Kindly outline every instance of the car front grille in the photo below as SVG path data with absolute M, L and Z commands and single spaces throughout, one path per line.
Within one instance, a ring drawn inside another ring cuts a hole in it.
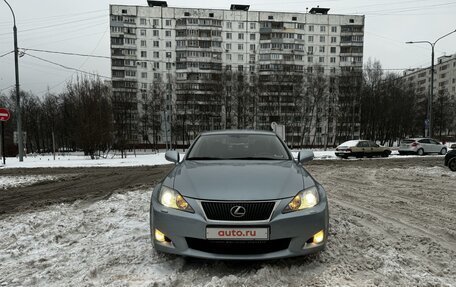
M 272 202 L 227 202 L 203 201 L 201 203 L 207 218 L 211 220 L 234 221 L 256 221 L 267 220 L 269 219 L 274 208 L 275 202 L 271 201 Z M 234 216 L 231 211 L 239 206 L 245 209 L 245 214 L 242 216 Z
M 271 240 L 210 240 L 191 238 L 186 238 L 187 243 L 189 248 L 205 252 L 217 254 L 249 255 L 256 254 L 264 254 L 283 250 L 288 248 L 291 240 L 290 238 Z

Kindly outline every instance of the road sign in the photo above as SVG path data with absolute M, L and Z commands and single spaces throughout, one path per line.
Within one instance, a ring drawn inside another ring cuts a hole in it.
M 4 108 L 0 108 L 0 121 L 8 121 L 10 117 L 10 113 L 8 109 Z

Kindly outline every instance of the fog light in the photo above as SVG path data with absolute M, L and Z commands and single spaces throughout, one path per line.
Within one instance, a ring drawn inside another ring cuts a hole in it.
M 321 243 L 324 239 L 324 231 L 322 230 L 318 232 L 319 233 L 314 234 L 313 239 L 313 243 L 317 243 L 315 244 Z
M 159 242 L 166 242 L 166 238 L 164 234 L 160 231 L 157 229 L 155 229 L 155 239 Z

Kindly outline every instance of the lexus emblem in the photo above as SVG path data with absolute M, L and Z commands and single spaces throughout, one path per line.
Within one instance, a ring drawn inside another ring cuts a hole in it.
M 243 217 L 246 213 L 246 209 L 242 206 L 234 206 L 230 209 L 230 214 L 234 217 L 238 217 L 236 218 Z

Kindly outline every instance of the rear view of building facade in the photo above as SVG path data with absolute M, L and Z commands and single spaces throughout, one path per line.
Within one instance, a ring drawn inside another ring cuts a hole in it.
M 112 87 L 117 112 L 116 123 L 124 126 L 125 137 L 130 143 L 177 144 L 186 144 L 202 131 L 218 129 L 242 128 L 270 130 L 273 122 L 286 126 L 286 142 L 290 145 L 330 145 L 339 140 L 358 137 L 359 131 L 359 114 L 357 93 L 362 74 L 364 16 L 329 15 L 326 8 L 313 8 L 307 13 L 264 12 L 250 11 L 248 5 L 231 5 L 230 10 L 183 8 L 170 8 L 165 1 L 148 1 L 148 6 L 134 6 L 110 5 L 111 23 Z

